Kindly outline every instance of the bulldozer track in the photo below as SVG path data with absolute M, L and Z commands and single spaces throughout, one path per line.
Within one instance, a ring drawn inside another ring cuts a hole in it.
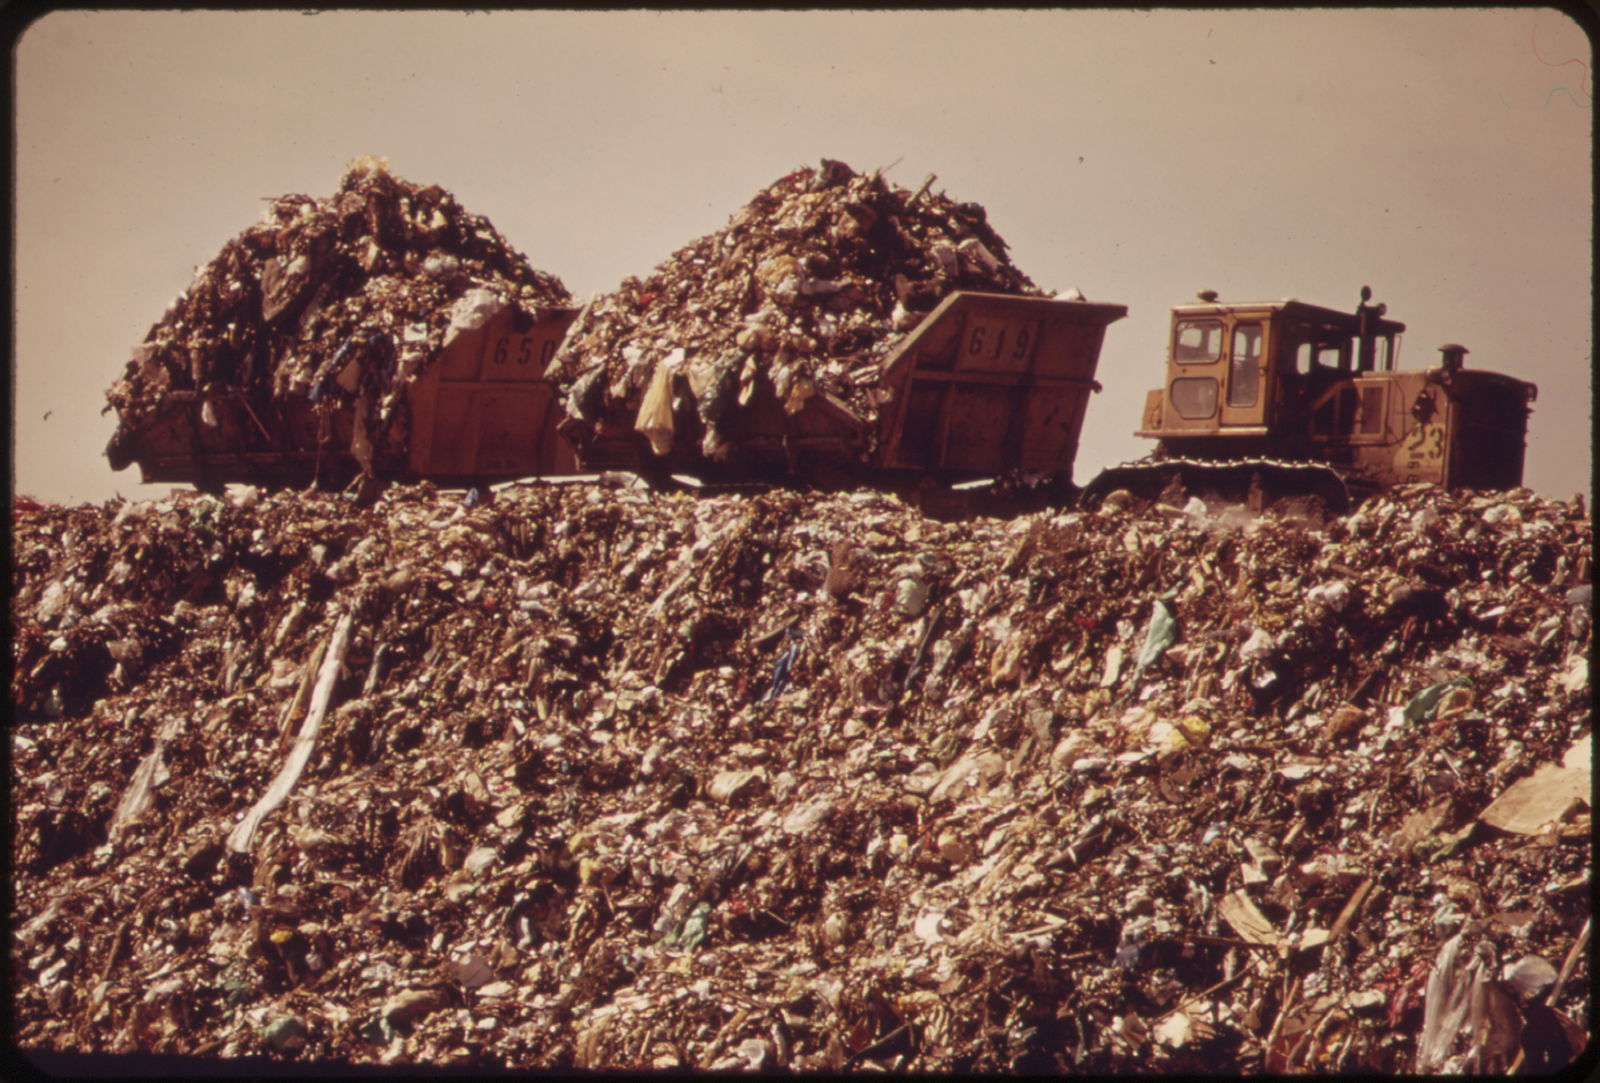
M 1097 506 L 1105 496 L 1120 488 L 1144 499 L 1160 500 L 1175 483 L 1186 496 L 1212 496 L 1224 503 L 1245 504 L 1258 511 L 1271 504 L 1318 499 L 1332 514 L 1345 514 L 1354 502 L 1344 473 L 1323 463 L 1262 458 L 1238 460 L 1206 460 L 1184 457 L 1128 462 L 1103 470 L 1084 487 L 1080 502 L 1087 507 Z

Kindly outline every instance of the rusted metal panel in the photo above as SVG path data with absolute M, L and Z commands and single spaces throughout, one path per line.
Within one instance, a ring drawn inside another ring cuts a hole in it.
M 286 403 L 251 402 L 243 393 L 223 390 L 205 393 L 190 391 L 169 391 L 159 411 L 130 441 L 143 483 L 222 483 L 227 481 L 298 482 L 313 476 L 333 446 L 349 447 L 353 429 L 351 412 L 321 409 L 303 400 Z
M 1070 471 L 1074 463 L 1089 397 L 1074 389 L 1041 388 L 1033 390 L 1025 399 L 1025 431 L 1032 437 L 1023 443 L 1018 464 L 1021 470 L 1041 472 Z
M 1478 488 L 1512 488 L 1522 484 L 1529 405 L 1537 396 L 1536 385 L 1503 375 L 1472 370 L 1455 373 L 1452 381 L 1458 388 L 1455 414 L 1457 437 L 1452 443 L 1451 472 L 1456 484 Z
M 881 417 L 878 465 L 893 470 L 927 471 L 955 476 L 994 476 L 1014 469 L 1071 471 L 1089 395 L 1099 387 L 1094 378 L 1106 326 L 1126 314 L 1126 306 L 967 292 L 947 296 L 893 352 L 885 365 L 884 385 L 893 397 Z
M 431 437 L 426 443 L 414 445 L 414 453 L 421 448 L 426 450 L 426 458 L 413 457 L 411 465 L 414 472 L 423 476 L 458 476 L 470 473 L 476 460 L 478 430 L 479 397 L 477 384 L 449 384 L 441 380 L 432 385 L 420 384 L 414 389 L 413 400 L 426 396 L 432 396 L 432 418 L 428 431 Z
M 1382 487 L 1413 481 L 1449 484 L 1447 451 L 1453 438 L 1453 410 L 1447 397 L 1428 385 L 1426 373 L 1392 373 L 1384 382 L 1389 385 L 1389 428 L 1382 441 L 1367 441 L 1377 444 L 1362 457 L 1362 475 Z M 1357 443 L 1362 438 L 1353 433 L 1346 442 Z M 1371 382 L 1362 380 L 1355 383 L 1360 387 Z
M 413 475 L 443 481 L 490 480 L 571 472 L 575 463 L 558 438 L 559 403 L 553 386 L 543 380 L 542 374 L 576 312 L 563 308 L 532 321 L 508 308 L 475 332 L 458 336 L 413 387 L 409 397 L 413 423 L 408 468 Z

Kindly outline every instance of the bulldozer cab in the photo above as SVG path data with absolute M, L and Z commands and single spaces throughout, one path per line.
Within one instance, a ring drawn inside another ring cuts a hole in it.
M 1173 311 L 1165 388 L 1149 394 L 1140 436 L 1159 438 L 1212 437 L 1259 441 L 1302 429 L 1307 407 L 1331 385 L 1359 373 L 1392 370 L 1404 324 L 1382 318 L 1383 306 L 1361 306 L 1353 315 L 1292 300 L 1244 304 L 1207 303 L 1175 307 Z

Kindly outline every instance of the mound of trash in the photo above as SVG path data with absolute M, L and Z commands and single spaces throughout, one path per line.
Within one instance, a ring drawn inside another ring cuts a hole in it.
M 13 502 L 12 979 L 16 1044 L 30 1053 L 182 1054 L 192 1058 L 504 1067 L 1091 1072 L 1530 1072 L 1566 1064 L 1587 1041 L 1590 1022 L 1590 519 L 1581 502 L 1408 486 L 1328 522 L 1148 506 L 937 523 L 883 493 L 673 495 L 602 484 L 518 484 L 474 504 L 424 486 L 393 486 L 367 508 L 330 494 L 231 492 L 72 508 Z
M 468 212 L 441 186 L 411 184 L 390 173 L 384 160 L 365 155 L 352 163 L 334 194 L 323 199 L 294 193 L 271 200 L 260 221 L 226 243 L 149 331 L 106 396 L 120 423 L 106 451 L 115 470 L 138 458 L 144 431 L 163 421 L 163 410 L 174 391 L 200 396 L 205 424 L 217 425 L 216 400 L 241 393 L 252 406 L 255 427 L 267 433 L 273 404 L 294 400 L 363 403 L 364 436 L 381 459 L 406 438 L 404 392 L 456 337 L 510 307 L 530 322 L 542 311 L 569 305 L 571 297 L 559 278 L 534 269 L 484 217 Z
M 960 289 L 1042 297 L 1043 292 L 1008 260 L 1007 245 L 988 223 L 986 209 L 931 190 L 932 176 L 914 192 L 886 182 L 879 172 L 858 175 L 842 162 L 824 159 L 819 167 L 799 167 L 761 191 L 730 218 L 727 226 L 680 249 L 645 278 L 627 277 L 615 291 L 595 298 L 579 317 L 549 371 L 565 391 L 570 436 L 580 447 L 602 427 L 644 432 L 658 456 L 683 438 L 672 418 L 674 398 L 692 406 L 701 454 L 715 462 L 730 455 L 727 431 L 757 396 L 774 398 L 793 415 L 815 394 L 831 397 L 868 422 L 878 416 L 882 363 L 898 340 L 952 292 Z

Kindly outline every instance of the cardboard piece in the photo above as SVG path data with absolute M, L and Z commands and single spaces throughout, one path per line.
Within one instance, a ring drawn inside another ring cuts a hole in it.
M 1591 790 L 1591 771 L 1587 768 L 1577 768 L 1548 764 L 1541 767 L 1532 775 L 1513 784 L 1491 803 L 1480 815 L 1479 819 L 1490 826 L 1512 833 L 1534 835 L 1565 819 L 1576 805 L 1588 803 Z
M 1271 947 L 1279 947 L 1284 939 L 1241 888 L 1218 899 L 1218 909 L 1221 916 L 1241 938 L 1253 944 Z

